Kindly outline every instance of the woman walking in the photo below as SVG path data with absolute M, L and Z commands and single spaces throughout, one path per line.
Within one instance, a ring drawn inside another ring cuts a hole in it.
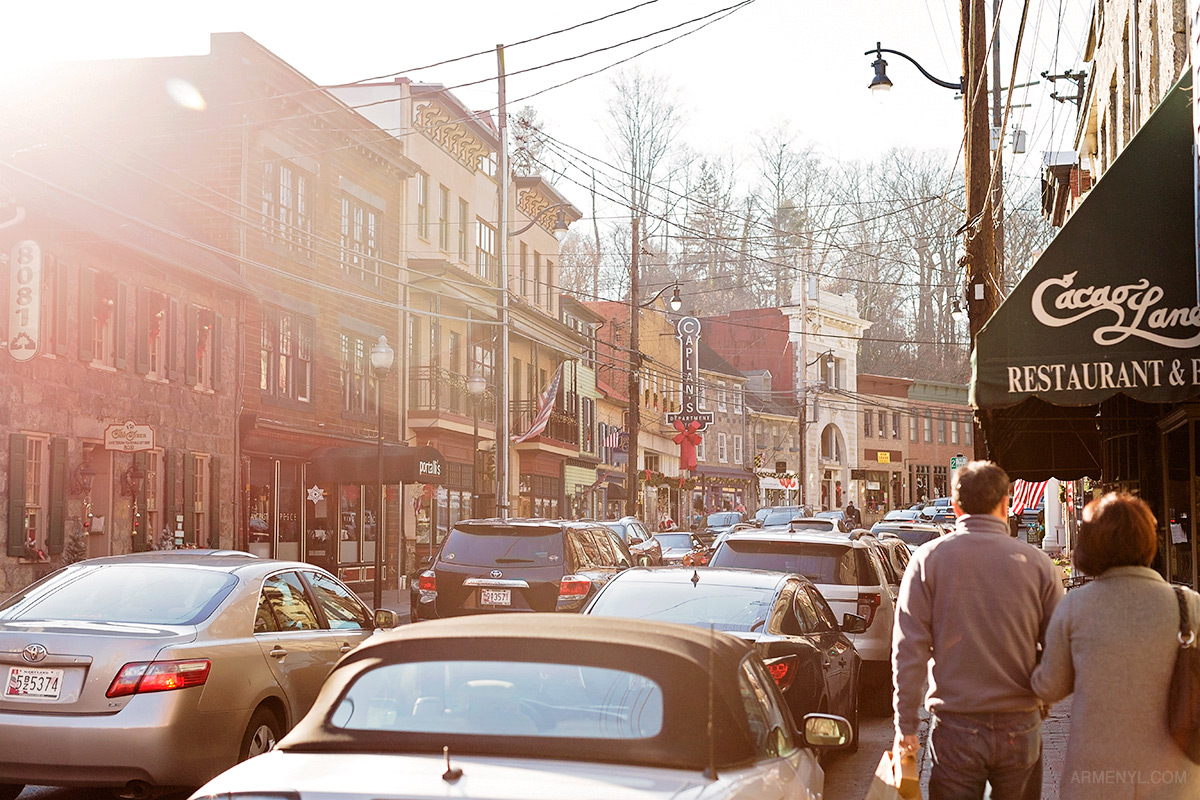
M 1200 768 L 1186 757 L 1171 738 L 1167 725 L 1168 688 L 1179 645 L 1179 605 L 1173 588 L 1150 566 L 1157 547 L 1156 519 L 1141 499 L 1125 493 L 1109 493 L 1085 506 L 1074 553 L 1075 567 L 1096 579 L 1068 593 L 1055 610 L 1046 633 L 1043 659 L 1031 677 L 1032 689 L 1049 705 L 1072 694 L 1071 725 L 1061 783 L 1061 800 L 1121 798 L 1179 798 L 1200 796 Z M 1194 628 L 1200 618 L 1200 596 L 1188 590 L 1189 619 Z

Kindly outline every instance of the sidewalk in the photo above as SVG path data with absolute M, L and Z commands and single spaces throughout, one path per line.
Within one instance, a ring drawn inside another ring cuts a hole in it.
M 382 608 L 394 611 L 399 615 L 399 621 L 401 625 L 410 623 L 410 614 L 409 593 L 407 588 L 402 590 L 392 589 L 386 589 L 381 593 L 382 603 Z M 373 592 L 369 591 L 357 593 L 359 597 L 369 608 L 373 606 Z
M 1042 731 L 1043 761 L 1043 774 L 1042 795 L 1043 800 L 1058 800 L 1062 773 L 1064 765 L 1069 729 L 1072 697 L 1068 698 L 1053 707 L 1049 717 L 1043 722 Z M 929 797 L 929 781 L 932 762 L 928 749 L 929 721 L 929 713 L 922 708 L 920 726 L 918 736 L 921 748 L 919 752 L 922 796 Z

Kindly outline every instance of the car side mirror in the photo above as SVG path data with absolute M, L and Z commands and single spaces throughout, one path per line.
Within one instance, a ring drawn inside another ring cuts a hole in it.
M 841 628 L 842 632 L 850 634 L 855 634 L 864 633 L 868 627 L 866 619 L 858 615 L 849 613 L 844 613 Z
M 802 733 L 805 743 L 811 748 L 833 749 L 847 746 L 852 740 L 853 732 L 849 721 L 842 717 L 834 715 L 815 713 L 810 713 L 804 717 Z
M 373 627 L 376 629 L 390 629 L 398 627 L 399 623 L 399 617 L 396 612 L 388 609 L 376 609 L 373 615 Z

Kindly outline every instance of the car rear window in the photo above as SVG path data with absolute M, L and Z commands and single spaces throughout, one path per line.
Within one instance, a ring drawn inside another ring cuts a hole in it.
M 489 737 L 528 737 L 598 739 L 647 739 L 661 733 L 663 720 L 663 692 L 657 681 L 625 670 L 562 663 L 446 660 L 385 664 L 362 673 L 348 688 L 328 720 L 330 726 L 352 731 L 387 731 L 399 733 L 458 734 Z
M 700 580 L 697 584 L 674 582 L 632 582 L 615 580 L 597 598 L 587 613 L 594 615 L 672 622 L 730 631 L 757 631 L 766 620 L 775 599 L 774 588 L 713 584 Z
M 899 528 L 883 528 L 882 530 L 897 535 L 908 544 L 919 545 L 926 543 L 940 536 L 940 532 L 936 531 L 919 530 Z
M 237 577 L 227 572 L 185 566 L 137 564 L 121 565 L 110 564 L 75 570 L 66 570 L 14 597 L 0 608 L 0 620 L 36 620 L 97 621 L 162 625 L 195 625 L 208 618 L 237 584 Z
M 866 550 L 837 543 L 788 542 L 784 541 L 727 540 L 718 549 L 710 562 L 710 566 L 769 570 L 802 574 L 816 584 L 834 585 L 877 585 Z
M 519 564 L 536 566 L 561 565 L 563 558 L 562 531 L 543 528 L 529 530 L 515 529 L 511 526 L 472 526 L 468 529 L 452 528 L 443 546 L 442 559 L 458 564 L 481 566 L 504 564 Z

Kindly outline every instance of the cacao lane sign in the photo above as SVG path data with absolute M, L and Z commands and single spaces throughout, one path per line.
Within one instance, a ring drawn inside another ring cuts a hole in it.
M 694 422 L 699 424 L 693 432 L 702 431 L 714 421 L 714 413 L 700 410 L 697 403 L 699 379 L 698 354 L 701 329 L 701 324 L 696 317 L 683 317 L 677 324 L 677 337 L 680 341 L 681 385 L 681 411 L 666 414 L 666 422 L 673 425 L 677 421 L 686 426 Z
M 40 311 L 42 303 L 42 286 L 43 258 L 40 245 L 31 239 L 15 243 L 10 256 L 9 321 L 10 334 L 7 346 L 10 355 L 17 361 L 24 362 L 32 359 L 38 354 L 40 347 Z
M 105 449 L 110 451 L 127 452 L 135 452 L 151 450 L 155 447 L 155 430 L 151 425 L 137 424 L 132 421 L 127 421 L 122 424 L 114 424 L 106 427 L 104 437 Z

